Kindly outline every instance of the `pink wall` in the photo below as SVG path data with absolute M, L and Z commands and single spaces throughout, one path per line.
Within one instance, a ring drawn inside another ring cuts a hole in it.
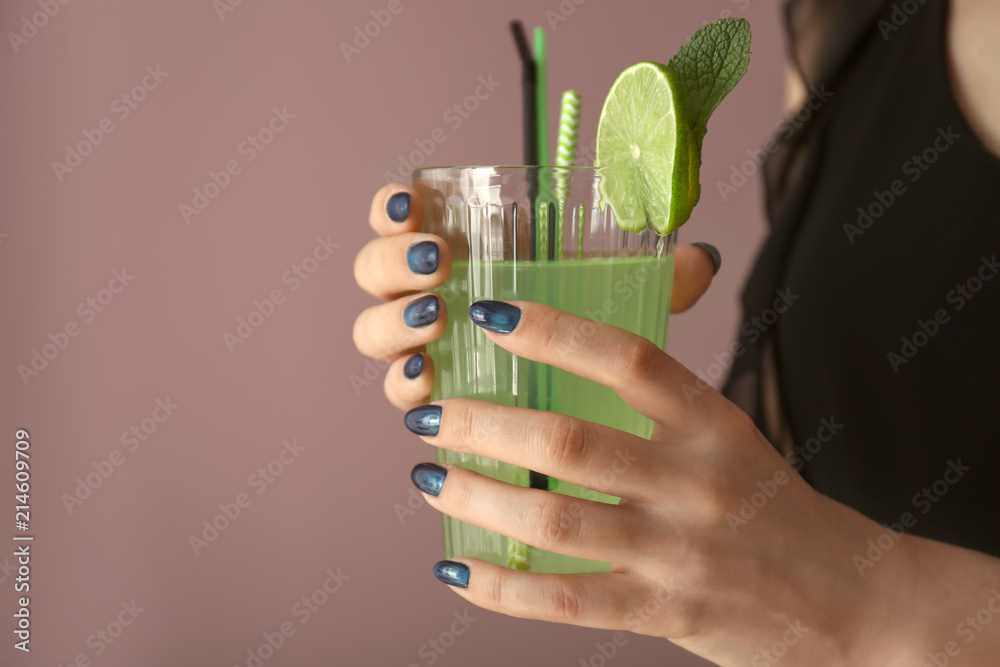
M 719 245 L 726 265 L 699 309 L 672 322 L 668 349 L 692 368 L 707 368 L 738 326 L 737 293 L 764 230 L 759 174 L 724 202 L 714 185 L 767 139 L 781 113 L 783 39 L 773 3 L 727 0 L 692 3 L 633 0 L 472 1 L 402 2 L 402 10 L 349 64 L 340 47 L 387 2 L 88 0 L 10 0 L 2 4 L 0 167 L 0 332 L 0 475 L 4 516 L 11 520 L 15 428 L 31 433 L 32 654 L 12 650 L 13 547 L 0 550 L 1 664 L 70 665 L 80 653 L 94 665 L 247 665 L 247 651 L 287 620 L 297 630 L 265 665 L 441 665 L 579 665 L 612 633 L 521 621 L 471 608 L 475 622 L 443 655 L 420 650 L 469 606 L 432 577 L 429 566 L 440 556 L 439 516 L 425 507 L 401 523 L 393 508 L 410 497 L 409 469 L 432 452 L 407 431 L 381 393 L 381 376 L 357 393 L 349 380 L 367 368 L 350 341 L 353 318 L 372 301 L 352 283 L 353 255 L 371 236 L 366 220 L 370 197 L 414 144 L 441 126 L 447 133 L 427 164 L 520 162 L 518 66 L 506 23 L 517 16 L 528 26 L 548 25 L 547 13 L 575 10 L 549 32 L 551 91 L 575 87 L 585 100 L 581 137 L 593 138 L 600 102 L 617 72 L 637 60 L 666 60 L 697 27 L 727 11 L 751 19 L 755 35 L 750 74 L 712 120 L 705 156 L 703 201 L 681 239 Z M 661 640 L 631 636 L 610 665 L 703 664 Z M 222 336 L 276 288 L 286 298 L 250 338 L 230 352 Z M 196 556 L 187 539 L 243 492 L 250 501 L 234 522 Z M 186 220 L 178 209 L 231 160 L 238 171 L 205 209 Z M 305 623 L 293 605 L 322 586 L 328 569 L 350 577 Z M 318 237 L 339 246 L 297 290 L 283 274 L 314 251 Z M 501 84 L 458 128 L 443 113 L 474 92 L 481 75 Z M 119 464 L 90 496 L 67 507 L 65 498 L 117 450 Z M 41 372 L 24 382 L 16 369 L 49 342 L 49 334 L 65 345 Z M 55 174 L 52 165 L 86 134 L 101 141 L 72 171 Z M 115 621 L 133 600 L 143 610 L 110 646 L 93 634 Z M 284 440 L 302 448 L 269 484 L 251 476 L 278 457 Z M 281 129 L 261 152 L 240 143 L 271 123 Z M 122 443 L 122 433 L 144 422 L 151 435 Z M 145 81 L 134 109 L 117 99 Z M 87 297 L 112 299 L 98 311 L 86 305 Z M 176 403 L 168 417 L 156 401 Z M 31 36 L 12 45 L 9 32 Z M 45 4 L 59 10 L 43 22 Z M 41 29 L 23 28 L 34 14 Z

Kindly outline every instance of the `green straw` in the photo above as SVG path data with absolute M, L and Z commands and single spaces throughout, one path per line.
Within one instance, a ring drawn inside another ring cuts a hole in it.
M 574 165 L 577 151 L 580 111 L 580 96 L 573 90 L 563 92 L 561 103 L 555 167 L 570 167 Z M 564 223 L 566 202 L 569 181 L 568 173 L 559 173 L 556 178 L 555 192 L 558 204 L 556 237 L 561 243 L 564 236 Z

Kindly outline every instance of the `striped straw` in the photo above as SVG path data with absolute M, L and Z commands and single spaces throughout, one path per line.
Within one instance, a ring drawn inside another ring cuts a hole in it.
M 569 167 L 574 165 L 577 149 L 580 113 L 580 96 L 573 90 L 563 92 L 561 104 L 555 167 Z M 559 174 L 556 179 L 556 196 L 559 208 L 557 215 L 557 232 L 556 237 L 561 245 L 564 235 L 564 217 L 568 187 L 568 174 Z

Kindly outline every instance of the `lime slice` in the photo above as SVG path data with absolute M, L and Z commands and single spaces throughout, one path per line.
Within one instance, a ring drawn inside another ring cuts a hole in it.
M 694 141 L 683 97 L 684 89 L 676 74 L 665 65 L 651 62 L 641 62 L 626 69 L 617 77 L 604 103 L 597 130 L 596 163 L 603 170 L 599 188 L 602 206 L 610 204 L 620 228 L 638 232 L 650 226 L 660 234 L 668 234 L 687 221 L 697 200 L 697 169 L 692 173 L 691 162 L 700 163 L 698 147 Z

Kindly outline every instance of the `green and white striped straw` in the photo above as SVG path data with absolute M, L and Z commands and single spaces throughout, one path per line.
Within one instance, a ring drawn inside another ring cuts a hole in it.
M 570 90 L 564 92 L 562 96 L 558 134 L 555 167 L 572 167 L 575 161 L 578 141 L 581 97 L 574 91 Z M 558 202 L 557 223 L 557 237 L 560 247 L 564 238 L 564 224 L 566 201 L 569 181 L 568 174 L 559 174 L 556 179 L 556 197 Z

